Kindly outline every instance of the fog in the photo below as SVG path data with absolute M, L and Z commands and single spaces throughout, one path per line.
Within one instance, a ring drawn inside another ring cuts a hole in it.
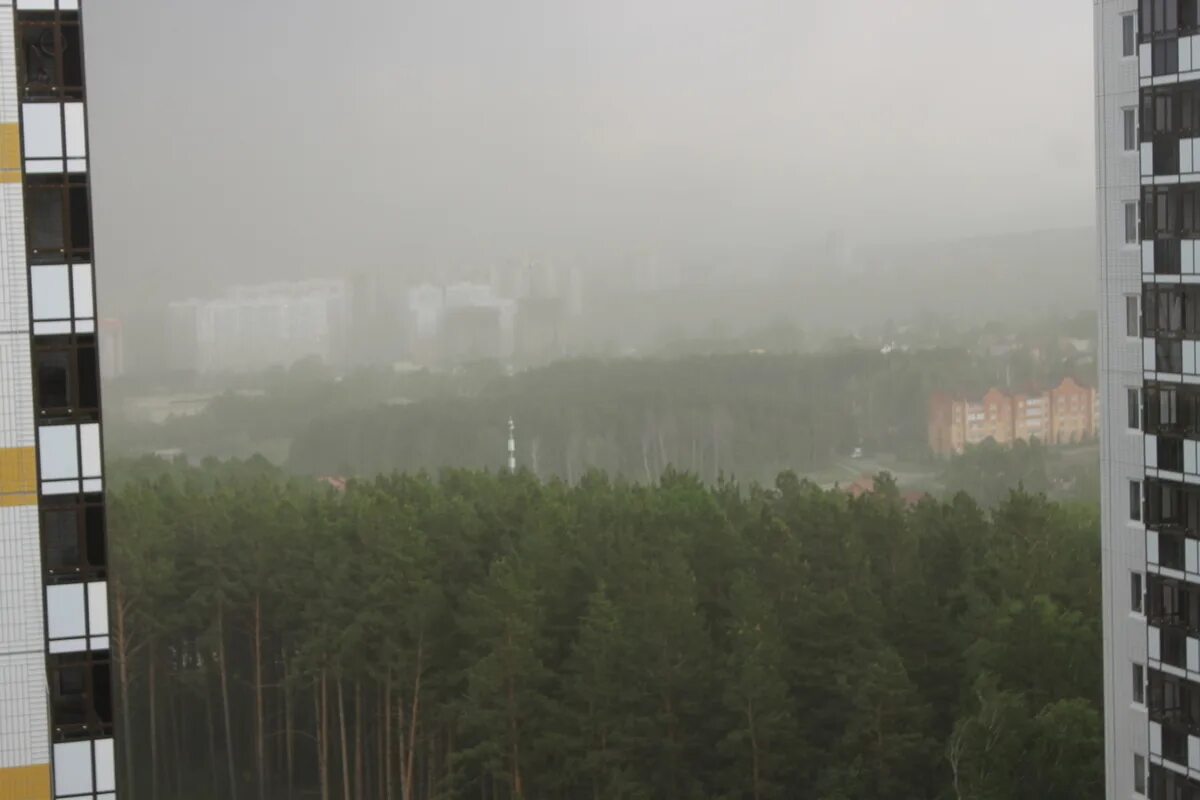
M 423 275 L 527 255 L 580 261 L 593 270 L 625 252 L 651 252 L 663 258 L 715 258 L 719 268 L 747 270 L 766 262 L 812 270 L 814 262 L 794 255 L 835 235 L 868 246 L 1090 225 L 1093 211 L 1092 71 L 1089 5 L 1038 0 L 820 3 L 803 0 L 607 0 L 603 2 L 384 2 L 108 0 L 88 6 L 88 63 L 97 228 L 105 309 L 124 314 L 144 298 L 174 298 L 240 280 L 377 272 Z

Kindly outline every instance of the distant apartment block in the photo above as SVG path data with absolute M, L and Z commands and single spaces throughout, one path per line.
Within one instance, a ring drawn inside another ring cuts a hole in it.
M 222 297 L 208 300 L 195 299 L 171 303 L 168 309 L 167 330 L 173 365 L 202 373 L 225 371 L 244 372 L 289 365 L 306 358 L 314 357 L 328 363 L 338 359 L 344 346 L 348 296 L 346 284 L 333 280 L 311 280 L 235 287 Z
M 938 392 L 930 398 L 928 425 L 929 446 L 936 455 L 945 456 L 963 453 L 968 446 L 978 445 L 990 438 L 1000 445 L 1010 445 L 1016 441 L 1036 441 L 1051 445 L 1073 444 L 1094 439 L 1099 432 L 1099 397 L 1096 388 L 1082 386 L 1069 377 L 1053 388 L 1039 393 L 1010 393 L 993 388 L 977 399 Z

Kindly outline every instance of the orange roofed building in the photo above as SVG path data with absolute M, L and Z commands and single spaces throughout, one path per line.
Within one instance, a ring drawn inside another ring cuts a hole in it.
M 1039 394 L 1009 394 L 993 387 L 979 400 L 936 392 L 930 399 L 928 422 L 928 439 L 931 450 L 940 457 L 961 454 L 967 446 L 977 445 L 990 438 L 1002 445 L 1010 445 L 1016 441 L 1037 441 L 1053 445 L 1072 444 L 1092 439 L 1098 434 L 1099 416 L 1098 391 L 1094 388 L 1082 386 L 1069 377 L 1053 388 Z

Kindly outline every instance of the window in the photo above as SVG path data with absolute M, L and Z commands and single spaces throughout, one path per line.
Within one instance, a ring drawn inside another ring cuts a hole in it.
M 1145 794 L 1146 788 L 1145 761 L 1144 757 L 1140 755 L 1134 755 L 1134 788 L 1137 793 L 1141 794 Z
M 1141 521 L 1141 485 L 1140 481 L 1129 481 L 1129 517 L 1131 521 Z
M 106 525 L 101 494 L 81 495 L 45 496 L 42 501 L 43 561 L 48 585 L 105 579 L 107 558 Z
M 1141 613 L 1143 609 L 1143 577 L 1141 573 L 1137 572 L 1131 572 L 1131 608 L 1133 612 Z
M 94 335 L 38 337 L 34 352 L 34 363 L 37 387 L 37 409 L 40 418 L 83 418 L 89 420 L 97 419 L 99 410 L 99 376 Z
M 1137 203 L 1133 202 L 1126 202 L 1124 205 L 1124 230 L 1125 242 L 1128 244 L 1135 244 L 1139 242 L 1138 227 L 1138 216 Z
M 1140 394 L 1140 390 L 1135 388 L 1131 388 L 1127 390 L 1128 413 L 1128 426 L 1130 430 L 1136 430 L 1140 429 L 1141 411 Z
M 53 654 L 49 657 L 50 689 L 50 707 L 55 742 L 88 739 L 111 735 L 112 719 L 111 675 L 107 652 Z
M 1135 55 L 1136 51 L 1135 18 L 1134 14 L 1127 14 L 1122 16 L 1122 56 L 1127 57 Z
M 1139 664 L 1133 664 L 1133 702 L 1144 705 L 1145 699 L 1144 668 Z
M 1140 301 L 1138 295 L 1128 295 L 1126 298 L 1126 308 L 1127 336 L 1133 338 L 1137 338 L 1141 336 L 1140 305 Z
M 1178 58 L 1179 50 L 1178 41 L 1174 39 L 1153 42 L 1151 46 L 1151 56 L 1152 76 L 1158 76 L 1176 74 L 1178 70 Z
M 1165 373 L 1180 374 L 1183 370 L 1183 354 L 1182 341 L 1178 340 L 1173 341 L 1167 340 L 1155 342 L 1155 362 L 1154 367 L 1156 371 Z
M 35 174 L 25 176 L 25 201 L 27 240 L 31 264 L 91 263 L 91 221 L 86 174 Z
M 83 57 L 78 12 L 61 11 L 57 15 L 53 12 L 18 12 L 19 61 L 21 78 L 20 85 L 24 100 L 83 100 Z
M 1133 151 L 1137 149 L 1137 132 L 1136 109 L 1131 107 L 1122 110 L 1124 141 L 1124 151 Z

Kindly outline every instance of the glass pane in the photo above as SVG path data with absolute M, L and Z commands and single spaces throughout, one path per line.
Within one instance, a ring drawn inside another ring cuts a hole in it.
M 38 391 L 39 409 L 42 413 L 53 410 L 65 409 L 71 406 L 70 354 L 65 351 L 42 351 L 37 354 Z
M 79 404 L 82 409 L 96 409 L 99 404 L 99 380 L 96 351 L 95 347 L 81 346 L 77 351 Z
M 64 204 L 62 190 L 58 187 L 28 187 L 26 193 L 26 211 L 29 240 L 29 246 L 32 250 L 46 252 L 51 254 L 61 252 L 64 248 Z
M 87 557 L 87 561 L 90 566 L 96 568 L 102 568 L 106 566 L 106 540 L 105 521 L 103 508 L 96 506 L 88 506 L 85 512 L 85 522 Z
M 73 569 L 80 565 L 80 553 L 77 512 L 73 509 L 55 509 L 45 513 L 43 519 L 43 534 L 45 538 L 46 556 L 46 566 L 50 571 Z

